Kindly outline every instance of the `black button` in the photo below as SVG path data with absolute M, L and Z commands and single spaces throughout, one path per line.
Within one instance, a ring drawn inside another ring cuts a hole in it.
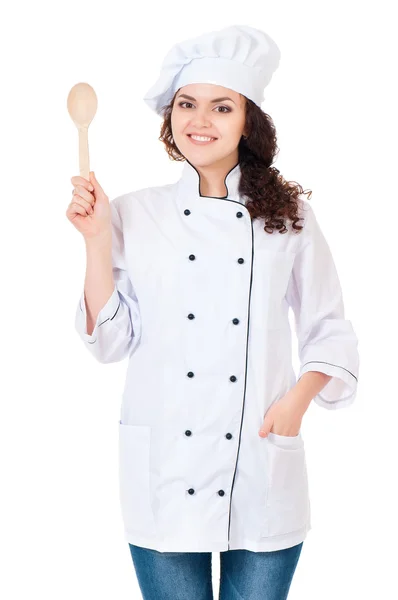
M 191 214 L 191 211 L 189 209 L 185 209 L 184 212 L 185 215 L 187 215 Z
M 219 490 L 218 493 L 220 496 L 224 496 L 225 494 L 224 490 Z
M 189 319 L 191 320 L 195 318 L 194 314 L 190 313 L 188 316 Z
M 243 264 L 244 263 L 244 259 L 243 258 L 239 258 L 238 261 L 239 264 Z
M 192 378 L 194 375 L 194 373 L 192 372 L 188 372 L 187 375 L 188 377 Z
M 231 433 L 228 433 L 224 436 L 228 439 L 231 439 L 233 437 Z
M 191 489 L 188 489 L 188 493 L 191 495 L 194 494 L 195 490 L 193 488 L 189 488 Z
M 233 322 L 233 324 L 237 325 L 239 323 L 239 319 L 238 318 L 234 318 L 232 322 Z
M 195 255 L 191 254 L 190 256 L 189 254 L 189 260 L 195 260 Z
M 232 375 L 230 378 L 231 381 L 234 382 L 237 380 L 236 376 Z
M 186 436 L 189 436 L 193 433 L 189 430 L 186 430 L 185 433 Z
M 236 213 L 237 218 L 241 218 L 243 215 L 243 213 L 239 211 Z

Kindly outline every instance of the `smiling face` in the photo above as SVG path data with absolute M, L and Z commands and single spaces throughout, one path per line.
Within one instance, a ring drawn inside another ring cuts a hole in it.
M 245 120 L 245 97 L 228 88 L 212 84 L 202 83 L 193 83 L 180 88 L 176 95 L 171 116 L 172 135 L 176 145 L 183 156 L 195 166 L 204 167 L 217 164 L 221 164 L 226 161 L 236 165 L 238 161 L 238 145 L 244 132 Z M 210 141 L 204 141 L 192 139 L 191 134 L 214 138 Z

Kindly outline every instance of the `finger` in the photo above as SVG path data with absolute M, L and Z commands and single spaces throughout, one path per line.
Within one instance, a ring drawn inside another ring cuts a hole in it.
M 94 210 L 92 204 L 80 196 L 78 195 L 74 195 L 73 197 L 73 201 L 75 201 L 79 204 L 86 210 L 87 214 L 93 214 Z
M 74 187 L 74 195 L 76 195 L 80 196 L 86 200 L 92 205 L 94 205 L 95 199 L 94 195 L 92 194 L 83 187 L 84 186 L 78 185 Z
M 72 176 L 71 181 L 74 186 L 79 185 L 80 185 L 87 189 L 91 191 L 94 189 L 92 183 L 88 180 L 80 176 Z
M 66 213 L 66 214 L 69 219 L 73 219 L 74 216 L 78 214 L 84 217 L 88 217 L 86 210 L 79 204 L 75 202 L 71 202 L 68 206 Z
M 84 212 L 79 214 L 93 214 L 94 211 L 90 203 L 88 202 L 84 199 L 77 195 L 74 195 L 71 204 L 72 205 L 80 206 L 83 210 Z

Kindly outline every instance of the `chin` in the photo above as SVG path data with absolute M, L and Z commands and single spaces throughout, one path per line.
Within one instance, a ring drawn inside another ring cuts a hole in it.
M 204 167 L 212 164 L 220 159 L 219 157 L 209 153 L 201 152 L 183 151 L 182 153 L 186 159 L 190 162 L 195 165 Z
M 187 148 L 185 145 L 182 145 L 180 151 L 191 163 L 200 166 L 207 166 L 219 161 L 223 160 L 227 155 L 220 154 L 219 152 L 215 152 L 208 148 L 203 147 L 203 148 L 192 149 L 192 147 Z

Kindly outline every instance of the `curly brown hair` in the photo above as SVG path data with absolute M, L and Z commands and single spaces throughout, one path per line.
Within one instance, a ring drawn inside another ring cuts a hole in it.
M 280 234 L 288 232 L 284 220 L 289 219 L 292 223 L 292 227 L 298 234 L 304 227 L 296 223 L 303 218 L 298 216 L 299 208 L 299 195 L 308 194 L 308 200 L 311 196 L 312 190 L 305 191 L 297 182 L 286 181 L 277 168 L 271 166 L 279 150 L 277 143 L 275 126 L 270 116 L 251 100 L 245 97 L 245 130 L 247 134 L 246 138 L 242 136 L 238 146 L 238 153 L 241 176 L 239 187 L 239 194 L 245 196 L 247 200 L 245 204 L 253 220 L 257 218 L 264 218 L 264 231 L 271 234 L 275 228 Z M 173 139 L 171 123 L 171 115 L 178 89 L 171 102 L 163 107 L 163 120 L 159 140 L 163 142 L 170 159 L 176 161 L 182 161 L 187 160 L 180 152 Z

